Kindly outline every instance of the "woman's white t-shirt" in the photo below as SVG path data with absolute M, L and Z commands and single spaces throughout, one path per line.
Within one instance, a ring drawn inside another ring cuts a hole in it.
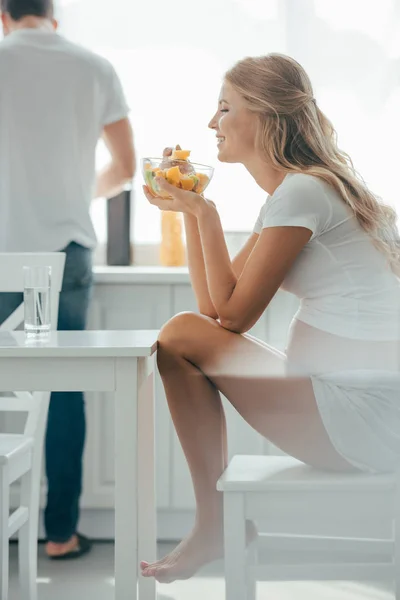
M 400 340 L 400 281 L 387 266 L 387 258 L 374 246 L 371 238 L 361 227 L 353 213 L 333 187 L 319 178 L 304 174 L 288 174 L 272 196 L 268 197 L 260 212 L 254 231 L 259 234 L 263 228 L 283 226 L 306 227 L 313 234 L 283 282 L 282 288 L 300 298 L 300 306 L 296 318 L 314 327 L 339 336 L 363 340 Z

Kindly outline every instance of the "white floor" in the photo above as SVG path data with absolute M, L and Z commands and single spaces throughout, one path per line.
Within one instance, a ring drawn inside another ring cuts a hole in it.
M 79 560 L 62 563 L 52 562 L 46 559 L 42 544 L 39 549 L 39 600 L 88 600 L 88 598 L 98 600 L 114 600 L 113 581 L 113 545 L 107 543 L 95 545 L 91 554 Z M 354 583 L 305 583 L 258 583 L 258 600 L 393 600 L 393 594 L 387 590 Z M 224 584 L 221 564 L 217 563 L 189 581 L 159 586 L 159 600 L 224 600 Z M 11 565 L 10 600 L 24 600 L 19 595 L 17 575 L 17 545 L 11 544 Z M 170 548 L 164 544 L 159 547 L 160 554 L 165 554 Z

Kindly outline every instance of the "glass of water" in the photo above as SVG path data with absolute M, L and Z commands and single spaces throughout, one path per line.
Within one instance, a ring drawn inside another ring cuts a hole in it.
M 50 316 L 50 308 L 51 266 L 33 266 L 24 268 L 24 329 L 28 337 L 41 337 L 49 333 L 51 325 Z

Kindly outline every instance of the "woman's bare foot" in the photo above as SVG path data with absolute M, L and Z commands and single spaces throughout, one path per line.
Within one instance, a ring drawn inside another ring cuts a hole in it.
M 142 561 L 140 565 L 143 577 L 153 577 L 161 583 L 170 583 L 176 580 L 189 579 L 204 565 L 219 559 L 223 557 L 223 533 L 219 527 L 215 527 L 206 529 L 197 528 L 170 553 L 162 559 L 151 564 Z M 257 536 L 257 531 L 253 523 L 249 521 L 246 524 L 246 534 L 247 544 L 250 544 Z
M 63 543 L 47 542 L 46 547 L 46 551 L 47 555 L 51 558 L 55 557 L 59 557 L 68 553 L 74 550 L 78 547 L 79 543 L 77 535 L 73 535 L 67 542 Z

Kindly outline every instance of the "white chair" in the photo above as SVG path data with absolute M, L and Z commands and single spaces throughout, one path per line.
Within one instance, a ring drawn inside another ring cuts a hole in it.
M 394 582 L 396 600 L 400 600 L 400 476 L 388 474 L 380 475 L 337 473 L 316 470 L 288 456 L 235 456 L 216 486 L 224 495 L 225 576 L 227 600 L 256 600 L 256 580 L 269 581 L 329 580 L 374 581 L 384 580 Z M 258 541 L 246 549 L 245 528 L 246 520 L 254 520 L 268 534 L 260 536 Z M 266 565 L 259 565 L 262 547 L 265 551 Z
M 19 434 L 0 433 L 0 600 L 7 600 L 8 594 L 9 566 L 9 540 L 18 530 L 19 538 L 19 566 L 21 593 L 22 600 L 37 600 L 37 542 L 41 469 L 44 437 L 50 396 L 48 392 L 19 392 L 9 397 L 0 396 L 0 411 L 27 412 L 27 417 L 23 433 Z M 65 259 L 65 253 L 0 253 L 0 292 L 21 292 L 23 288 L 23 266 L 51 266 L 51 329 L 57 329 L 59 294 L 61 290 Z M 0 327 L 0 330 L 13 330 L 20 326 L 24 319 L 23 302 Z M 11 484 L 20 479 L 20 506 L 10 515 L 10 492 Z

